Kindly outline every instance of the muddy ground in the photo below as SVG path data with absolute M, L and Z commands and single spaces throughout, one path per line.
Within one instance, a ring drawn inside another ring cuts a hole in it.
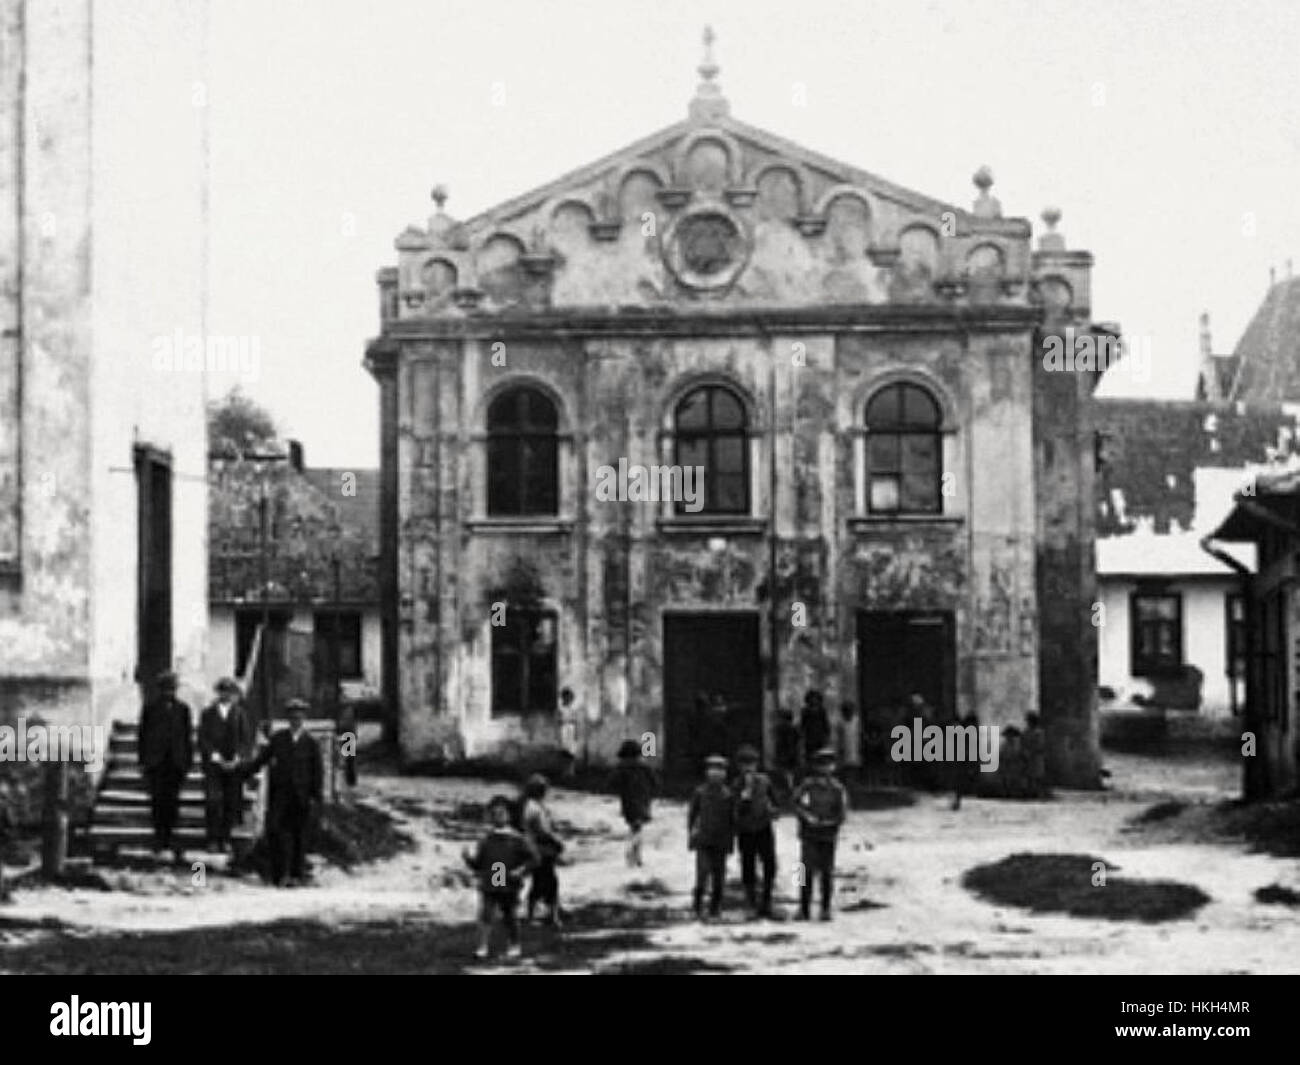
M 527 972 L 1236 973 L 1293 972 L 1300 968 L 1300 866 L 1285 846 L 1261 845 L 1222 800 L 1238 789 L 1238 766 L 1218 756 L 1173 759 L 1112 755 L 1110 792 L 1061 794 L 1049 802 L 974 800 L 955 813 L 944 795 L 919 795 L 912 804 L 883 801 L 853 812 L 841 838 L 836 917 L 830 924 L 745 920 L 741 909 L 737 859 L 731 858 L 727 914 L 719 924 L 697 924 L 689 915 L 692 857 L 685 845 L 684 808 L 678 801 L 660 801 L 646 835 L 645 868 L 630 871 L 623 862 L 623 827 L 614 798 L 559 789 L 550 803 L 570 844 L 560 879 L 569 921 L 562 932 L 528 928 L 522 961 L 473 959 L 475 897 L 460 859 L 461 848 L 479 832 L 484 803 L 504 786 L 481 780 L 412 777 L 372 770 L 353 798 L 390 814 L 410 842 L 387 859 L 342 868 L 319 864 L 313 886 L 277 892 L 250 875 L 227 875 L 223 856 L 198 856 L 203 870 L 156 865 L 147 856 L 97 871 L 97 886 L 53 887 L 25 881 L 0 911 L 0 971 L 61 973 L 194 972 Z M 798 854 L 792 821 L 784 817 L 778 827 L 778 900 L 786 918 L 793 913 L 792 861 Z M 1102 862 L 1105 884 L 1093 883 Z

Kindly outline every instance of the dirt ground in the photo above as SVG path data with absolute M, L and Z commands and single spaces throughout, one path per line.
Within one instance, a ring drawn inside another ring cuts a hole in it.
M 831 923 L 744 920 L 737 858 L 729 864 L 728 911 L 720 923 L 698 924 L 689 915 L 692 864 L 680 801 L 659 801 L 646 835 L 645 868 L 629 871 L 623 860 L 623 827 L 614 798 L 556 789 L 550 804 L 568 839 L 568 862 L 559 872 L 568 921 L 563 932 L 526 928 L 522 961 L 473 959 L 475 897 L 460 859 L 461 848 L 480 831 L 482 804 L 505 786 L 484 781 L 369 774 L 354 797 L 390 812 L 415 844 L 389 859 L 347 870 L 321 867 L 312 887 L 279 891 L 223 872 L 224 858 L 211 856 L 201 885 L 192 871 L 142 862 L 102 871 L 111 890 L 23 885 L 0 911 L 0 970 L 8 972 L 546 972 L 1235 973 L 1295 972 L 1300 966 L 1300 921 L 1287 899 L 1300 898 L 1298 861 L 1253 851 L 1247 843 L 1191 830 L 1171 835 L 1163 822 L 1133 823 L 1155 804 L 1177 799 L 1184 814 L 1220 801 L 1237 788 L 1237 767 L 1226 760 L 1176 762 L 1119 754 L 1108 758 L 1112 789 L 1104 793 L 1062 793 L 1049 802 L 972 800 L 953 813 L 945 796 L 919 794 L 913 804 L 853 811 L 840 840 L 836 919 Z M 1179 919 L 1153 921 L 1073 916 L 990 902 L 962 885 L 968 871 L 1021 854 L 1089 855 L 1105 861 L 1108 880 L 1169 881 L 1199 889 L 1210 900 Z M 791 868 L 798 849 L 789 817 L 778 824 L 778 900 L 788 919 L 795 907 Z

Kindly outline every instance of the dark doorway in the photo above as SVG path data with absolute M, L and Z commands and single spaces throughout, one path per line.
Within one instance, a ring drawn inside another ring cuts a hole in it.
M 137 655 L 136 680 L 150 689 L 159 673 L 172 668 L 172 470 L 170 456 L 153 448 L 137 447 L 134 454 L 137 485 Z
M 713 752 L 731 756 L 739 745 L 747 742 L 764 751 L 758 614 L 749 612 L 699 614 L 665 614 L 664 619 L 664 646 L 665 770 L 673 777 L 698 777 L 702 771 L 702 759 Z M 716 692 L 721 693 L 727 709 L 715 720 L 707 716 L 702 704 Z
M 956 714 L 954 617 L 948 612 L 887 612 L 859 611 L 857 625 L 859 681 L 859 699 L 863 712 L 885 729 L 908 719 L 907 703 L 911 694 L 920 693 L 932 708 L 948 718 Z

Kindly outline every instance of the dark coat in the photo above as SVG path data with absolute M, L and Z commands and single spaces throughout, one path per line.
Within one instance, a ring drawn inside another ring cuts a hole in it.
M 203 710 L 200 720 L 198 735 L 199 750 L 202 764 L 205 769 L 209 768 L 213 751 L 225 759 L 246 756 L 251 746 L 252 730 L 244 709 L 237 702 L 231 706 L 224 721 L 220 716 L 217 706 L 214 702 Z
M 268 802 L 269 812 L 273 814 L 288 809 L 303 809 L 323 798 L 323 763 L 319 744 L 305 728 L 295 741 L 289 728 L 283 728 L 273 734 L 270 741 L 248 767 L 250 774 L 270 763 Z
M 721 850 L 730 853 L 733 845 L 735 832 L 735 815 L 733 794 L 726 784 L 707 781 L 697 787 L 691 798 L 688 809 L 688 836 L 691 849 Z
M 159 696 L 145 704 L 142 711 L 139 730 L 139 763 L 147 771 L 170 769 L 181 775 L 188 771 L 193 761 L 192 712 L 188 705 L 170 696 Z

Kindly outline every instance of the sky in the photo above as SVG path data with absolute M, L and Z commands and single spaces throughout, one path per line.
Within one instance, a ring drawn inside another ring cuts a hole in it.
M 1267 291 L 1270 266 L 1284 279 L 1289 258 L 1300 259 L 1300 3 L 1259 0 L 976 0 L 802 1 L 538 0 L 214 0 L 211 18 L 211 297 L 208 333 L 257 339 L 257 373 L 238 382 L 276 417 L 285 435 L 303 441 L 308 465 L 378 465 L 377 391 L 361 364 L 366 341 L 379 331 L 376 270 L 397 263 L 392 241 L 406 225 L 426 223 L 434 183 L 449 188 L 448 214 L 464 219 L 683 118 L 697 82 L 703 24 L 714 26 L 721 85 L 735 117 L 935 198 L 970 206 L 974 170 L 989 165 L 1004 214 L 1038 220 L 1044 206 L 1059 206 L 1068 247 L 1094 253 L 1093 319 L 1118 323 L 1153 359 L 1146 380 L 1119 367 L 1106 376 L 1101 393 L 1190 399 L 1198 362 L 1198 314 L 1210 312 L 1215 351 L 1230 352 Z M 220 394 L 234 379 L 216 375 L 209 387 Z

